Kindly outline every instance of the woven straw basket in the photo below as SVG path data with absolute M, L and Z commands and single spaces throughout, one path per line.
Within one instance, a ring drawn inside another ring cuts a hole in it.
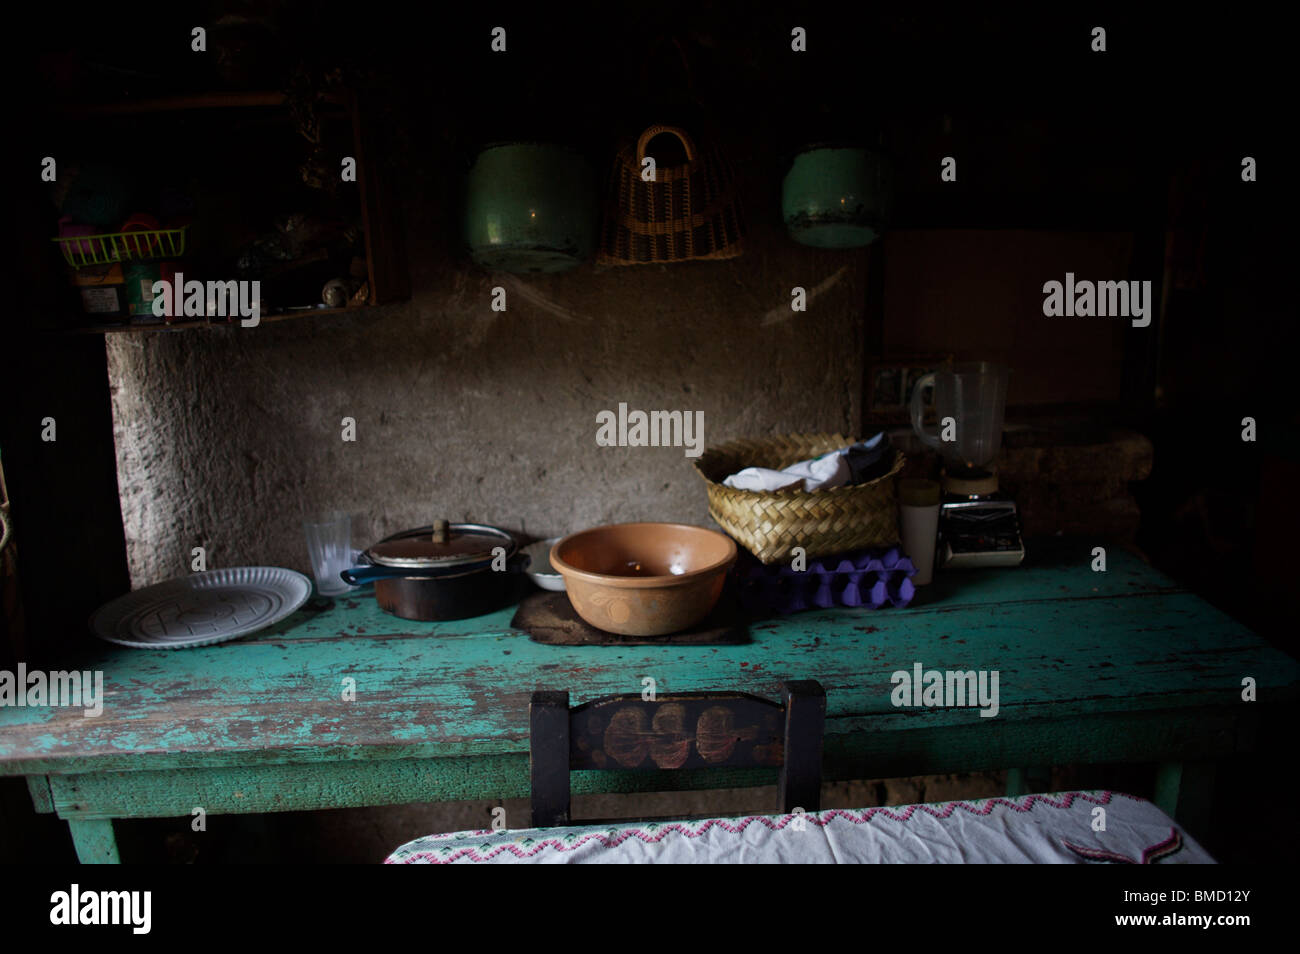
M 608 183 L 597 264 L 630 265 L 733 258 L 741 254 L 744 225 L 738 201 L 734 172 L 717 149 L 699 149 L 687 133 L 680 128 L 659 125 L 646 128 L 635 144 L 629 144 L 619 151 Z M 655 181 L 642 180 L 642 163 L 651 140 L 664 133 L 679 138 L 687 158 L 684 164 L 670 167 L 657 162 Z
M 707 450 L 693 465 L 707 483 L 710 516 L 730 535 L 767 565 L 788 559 L 794 547 L 803 547 L 808 558 L 899 542 L 894 477 L 902 468 L 905 458 L 897 451 L 890 473 L 865 484 L 811 492 L 800 489 L 772 492 L 740 490 L 724 486 L 721 481 L 741 469 L 752 466 L 780 469 L 857 442 L 850 438 L 829 434 L 794 434 L 754 440 L 736 440 Z

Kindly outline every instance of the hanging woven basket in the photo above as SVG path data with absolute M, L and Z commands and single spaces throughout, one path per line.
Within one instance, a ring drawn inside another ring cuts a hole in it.
M 794 547 L 802 547 L 808 559 L 864 548 L 894 544 L 899 541 L 894 476 L 903 468 L 904 456 L 897 452 L 890 472 L 868 483 L 810 492 L 801 489 L 770 492 L 744 490 L 724 486 L 723 479 L 751 465 L 778 470 L 857 442 L 844 436 L 820 433 L 787 435 L 753 440 L 741 439 L 707 449 L 694 465 L 707 484 L 710 516 L 731 536 L 767 565 L 791 558 Z
M 733 169 L 716 148 L 700 148 L 683 129 L 660 125 L 647 128 L 636 142 L 619 151 L 608 184 L 597 263 L 608 265 L 629 265 L 732 258 L 741 254 L 744 228 Z M 663 133 L 677 137 L 687 157 L 683 164 L 667 166 L 656 160 L 654 180 L 642 178 L 643 165 L 650 142 Z

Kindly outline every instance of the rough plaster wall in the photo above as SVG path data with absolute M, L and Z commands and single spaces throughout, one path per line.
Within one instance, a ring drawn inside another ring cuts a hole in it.
M 133 587 L 188 573 L 192 546 L 205 546 L 208 567 L 264 563 L 309 571 L 300 522 L 305 511 L 337 508 L 354 512 L 354 545 L 363 546 L 385 534 L 442 518 L 492 523 L 541 538 L 611 521 L 678 520 L 709 526 L 704 488 L 680 448 L 599 448 L 595 442 L 597 412 L 626 402 L 631 409 L 703 410 L 706 445 L 737 437 L 800 430 L 852 431 L 860 419 L 862 328 L 867 253 L 806 250 L 770 224 L 752 228 L 745 255 L 732 261 L 601 269 L 589 265 L 559 276 L 491 276 L 449 255 L 437 233 L 415 221 L 409 239 L 413 300 L 375 313 L 300 318 L 243 329 L 109 336 L 108 345 L 122 509 Z M 807 314 L 790 312 L 790 289 L 798 284 L 811 292 Z M 490 311 L 491 287 L 507 288 L 508 311 Z M 356 418 L 356 443 L 341 441 L 341 418 Z

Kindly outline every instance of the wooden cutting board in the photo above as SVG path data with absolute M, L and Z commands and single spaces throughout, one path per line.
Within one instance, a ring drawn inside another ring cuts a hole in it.
M 528 633 L 533 641 L 546 644 L 563 645 L 739 645 L 751 642 L 743 611 L 729 592 L 725 592 L 709 616 L 691 629 L 663 636 L 623 636 L 598 629 L 588 624 L 578 616 L 565 593 L 542 591 L 526 597 L 519 606 L 511 625 Z

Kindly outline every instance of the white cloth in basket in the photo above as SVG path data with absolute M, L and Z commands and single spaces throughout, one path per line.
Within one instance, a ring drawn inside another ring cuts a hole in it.
M 818 458 L 800 462 L 780 471 L 756 467 L 749 467 L 729 476 L 723 481 L 724 485 L 735 489 L 772 492 L 786 489 L 802 484 L 803 489 L 808 492 L 842 486 L 846 483 L 850 475 L 848 459 L 841 450 L 837 450 Z

